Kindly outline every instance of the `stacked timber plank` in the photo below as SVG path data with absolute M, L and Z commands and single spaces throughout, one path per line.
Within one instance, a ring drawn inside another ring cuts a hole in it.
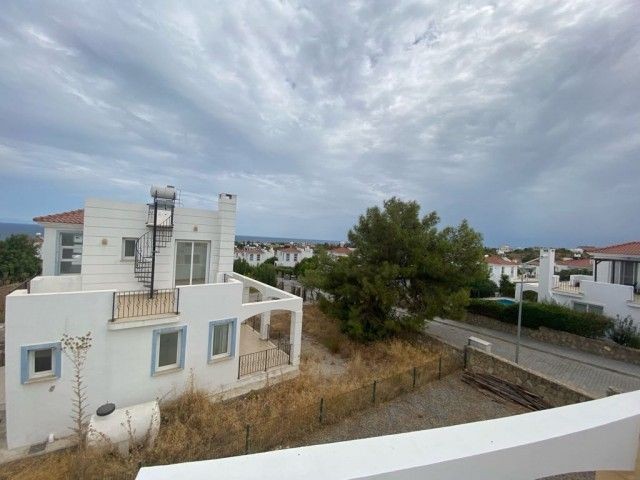
M 462 380 L 466 383 L 479 389 L 490 393 L 500 398 L 514 402 L 531 410 L 542 410 L 552 407 L 542 397 L 526 390 L 520 386 L 488 374 L 465 372 L 462 376 Z

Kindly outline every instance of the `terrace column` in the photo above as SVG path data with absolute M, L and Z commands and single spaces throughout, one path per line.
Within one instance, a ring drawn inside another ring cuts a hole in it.
M 555 249 L 540 249 L 539 266 L 539 277 L 538 300 L 539 302 L 553 298 L 551 292 L 554 287 Z
M 271 312 L 269 311 L 261 314 L 260 329 L 260 340 L 269 340 L 269 331 Z
M 250 299 L 250 287 L 246 286 L 243 286 L 242 301 L 242 303 L 249 303 Z
M 303 311 L 291 311 L 290 332 L 290 338 L 291 344 L 290 359 L 291 365 L 298 366 L 300 362 L 301 344 Z

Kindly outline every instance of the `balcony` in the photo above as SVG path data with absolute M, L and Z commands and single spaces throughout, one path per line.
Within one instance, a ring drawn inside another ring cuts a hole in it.
M 149 291 L 143 290 L 113 292 L 112 313 L 111 321 L 138 319 L 145 318 L 143 319 L 159 318 L 169 316 L 176 316 L 179 312 L 179 289 L 171 289 L 155 290 L 152 296 Z
M 571 281 L 559 281 L 554 284 L 553 290 L 557 292 L 573 294 L 578 295 L 582 294 L 579 283 L 575 283 Z

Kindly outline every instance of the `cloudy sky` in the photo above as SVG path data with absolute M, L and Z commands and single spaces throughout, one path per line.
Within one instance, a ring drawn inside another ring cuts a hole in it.
M 543 245 L 605 244 L 640 238 L 640 3 L 636 0 L 433 1 L 325 2 L 320 1 L 146 2 L 53 2 L 3 1 L 0 17 L 0 220 L 28 222 L 34 215 L 81 207 L 87 195 L 146 202 L 150 184 L 174 184 L 182 189 L 185 206 L 213 207 L 219 191 L 239 194 L 238 233 L 340 240 L 364 209 L 394 195 L 419 201 L 424 211 L 437 210 L 446 225 L 466 218 L 485 235 L 486 244 Z

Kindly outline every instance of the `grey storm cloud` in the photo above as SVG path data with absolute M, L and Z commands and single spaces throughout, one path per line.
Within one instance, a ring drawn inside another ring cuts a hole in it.
M 220 190 L 239 194 L 239 233 L 340 239 L 364 209 L 394 195 L 419 201 L 425 211 L 436 209 L 448 224 L 468 218 L 490 244 L 509 242 L 517 244 L 611 243 L 640 237 L 635 219 L 640 199 L 640 5 L 635 1 L 497 1 L 487 2 L 317 2 L 61 2 L 55 3 L 3 2 L 0 17 L 0 165 L 10 180 L 29 188 L 51 185 L 39 211 L 2 212 L 7 217 L 28 216 L 54 209 L 69 193 L 141 199 L 150 183 L 178 184 L 190 206 L 211 206 Z

